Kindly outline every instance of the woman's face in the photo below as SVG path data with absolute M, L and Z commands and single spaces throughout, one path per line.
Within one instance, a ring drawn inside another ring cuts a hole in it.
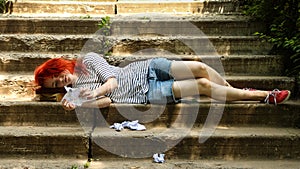
M 77 77 L 69 72 L 70 71 L 66 70 L 62 72 L 57 76 L 50 77 L 45 79 L 44 83 L 44 87 L 49 88 L 58 88 L 70 85 L 71 84 L 76 81 Z

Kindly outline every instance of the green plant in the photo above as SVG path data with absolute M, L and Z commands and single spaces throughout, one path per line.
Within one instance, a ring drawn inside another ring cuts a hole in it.
M 88 160 L 83 166 L 75 165 L 75 164 L 71 166 L 71 168 L 69 169 L 86 169 L 90 167 L 90 162 L 92 161 Z
M 84 16 L 80 16 L 81 19 L 88 19 L 93 18 L 88 14 Z
M 110 30 L 111 26 L 110 28 L 111 23 L 110 18 L 111 17 L 107 16 L 103 18 L 102 17 L 100 23 L 98 23 L 98 28 L 102 30 L 100 31 L 102 31 L 104 35 L 109 36 L 110 34 Z
M 102 37 L 100 40 L 102 44 L 102 45 L 99 49 L 99 53 L 100 53 L 106 56 L 110 56 L 111 54 L 110 50 L 112 46 L 112 43 L 108 36 L 112 35 L 111 34 L 111 21 L 109 16 L 107 16 L 102 18 L 101 18 L 100 22 L 97 25 L 99 29 L 99 34 L 103 36 Z
M 296 0 L 244 0 L 243 9 L 245 15 L 251 16 L 256 19 L 261 21 L 266 24 L 267 30 L 264 32 L 256 32 L 255 34 L 266 40 L 274 45 L 274 46 L 271 52 L 273 53 L 280 54 L 284 56 L 286 70 L 285 74 L 289 76 L 293 76 L 297 78 L 300 85 L 300 78 L 300 16 L 300 1 Z
M 70 169 L 78 169 L 78 166 L 76 165 L 72 165 Z
M 0 13 L 4 13 L 5 9 L 6 11 L 6 6 L 7 0 L 0 0 Z
M 84 164 L 84 168 L 89 168 L 90 166 L 90 161 L 88 161 Z

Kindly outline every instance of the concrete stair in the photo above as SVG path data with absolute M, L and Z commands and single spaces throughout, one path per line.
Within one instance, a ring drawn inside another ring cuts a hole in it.
M 218 102 L 204 97 L 187 99 L 176 105 L 137 105 L 115 104 L 103 109 L 93 108 L 84 108 L 73 111 L 65 111 L 58 102 L 31 100 L 37 95 L 30 89 L 35 67 L 50 58 L 59 57 L 75 58 L 80 57 L 80 52 L 85 52 L 86 42 L 98 45 L 97 41 L 88 41 L 99 33 L 97 25 L 103 16 L 111 16 L 112 25 L 109 36 L 105 36 L 105 42 L 110 42 L 109 50 L 111 54 L 105 57 L 111 64 L 122 65 L 138 59 L 152 58 L 158 55 L 172 59 L 202 61 L 219 70 L 232 85 L 241 88 L 246 87 L 270 90 L 276 88 L 297 91 L 294 78 L 284 76 L 283 56 L 269 55 L 272 46 L 251 35 L 256 31 L 264 31 L 263 23 L 253 22 L 250 18 L 240 15 L 237 1 L 211 1 L 207 2 L 197 1 L 112 1 L 62 1 L 56 0 L 50 1 L 18 0 L 11 15 L 0 16 L 0 73 L 0 157 L 0 168 L 48 168 L 69 168 L 74 164 L 83 165 L 87 158 L 93 158 L 90 168 L 135 168 L 238 168 L 258 168 L 262 167 L 270 168 L 275 166 L 279 168 L 295 168 L 299 167 L 300 149 L 300 116 L 299 112 L 300 104 L 295 95 L 287 103 L 277 106 L 254 102 Z M 126 120 L 138 120 L 147 127 L 147 131 L 133 131 L 125 130 L 118 132 L 108 128 L 111 124 Z M 166 163 L 158 166 L 152 163 L 151 155 L 162 152 L 166 154 Z M 187 27 L 190 23 L 200 30 L 200 34 Z M 149 47 L 159 49 L 148 52 Z M 138 160 L 129 157 L 144 157 Z M 150 15 L 147 11 L 156 13 Z M 209 50 L 204 50 L 208 45 Z
M 186 14 L 195 14 L 218 13 L 223 13 L 230 14 L 236 12 L 239 10 L 235 7 L 240 3 L 229 0 L 223 1 L 202 1 L 180 0 L 152 1 L 142 0 L 143 1 L 131 0 L 101 0 L 83 1 L 61 0 L 49 0 L 45 1 L 33 0 L 19 0 L 14 6 L 14 14 L 20 14 L 23 16 L 32 16 L 30 15 L 47 16 L 51 15 L 54 16 L 61 16 L 63 15 L 68 17 L 73 16 L 92 16 L 92 17 L 104 15 L 112 15 L 119 14 L 123 15 L 141 13 L 149 12 L 154 13 Z

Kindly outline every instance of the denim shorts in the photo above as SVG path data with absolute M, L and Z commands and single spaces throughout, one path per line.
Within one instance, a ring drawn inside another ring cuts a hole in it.
M 174 78 L 170 75 L 170 70 L 172 61 L 168 60 L 164 58 L 156 58 L 151 61 L 149 66 L 148 77 L 149 89 L 147 93 L 147 95 L 148 103 L 163 104 L 171 103 L 175 103 L 177 102 L 175 99 L 174 94 L 173 96 L 172 86 L 174 82 Z

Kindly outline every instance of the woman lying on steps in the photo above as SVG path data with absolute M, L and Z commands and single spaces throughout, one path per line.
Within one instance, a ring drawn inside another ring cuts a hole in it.
M 183 97 L 199 95 L 205 95 L 216 100 L 229 101 L 241 101 L 245 100 L 252 101 L 260 101 L 272 104 L 278 104 L 282 103 L 288 99 L 291 91 L 285 90 L 280 91 L 276 89 L 272 91 L 238 89 L 233 87 L 218 73 L 213 69 L 204 63 L 193 61 L 171 61 L 164 58 L 157 58 L 134 62 L 122 68 L 109 65 L 104 58 L 95 53 L 88 53 L 77 65 L 75 60 L 67 60 L 60 58 L 51 59 L 36 68 L 35 73 L 35 81 L 38 86 L 49 88 L 56 88 L 71 85 L 75 88 L 82 88 L 82 97 L 95 98 L 100 96 L 104 96 L 98 106 L 103 107 L 109 106 L 110 102 L 119 103 L 160 103 L 164 102 L 169 103 L 175 103 Z M 67 110 L 75 109 L 75 105 L 63 100 L 63 107 Z

